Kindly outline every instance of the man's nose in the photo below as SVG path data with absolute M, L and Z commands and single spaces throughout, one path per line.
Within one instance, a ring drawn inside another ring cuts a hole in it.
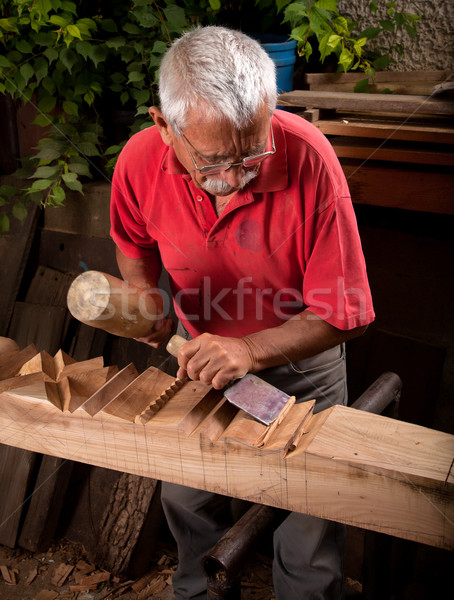
M 245 174 L 245 169 L 242 164 L 230 167 L 229 169 L 221 173 L 222 179 L 226 181 L 230 186 L 235 188 L 239 187 L 243 178 Z

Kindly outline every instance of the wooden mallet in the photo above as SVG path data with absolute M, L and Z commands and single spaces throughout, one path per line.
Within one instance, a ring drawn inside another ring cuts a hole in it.
M 86 271 L 80 275 L 72 282 L 67 295 L 67 305 L 70 312 L 74 317 L 83 323 L 93 327 L 102 329 L 119 337 L 138 338 L 152 334 L 154 322 L 162 317 L 153 294 L 148 291 L 132 286 L 117 277 L 98 271 Z

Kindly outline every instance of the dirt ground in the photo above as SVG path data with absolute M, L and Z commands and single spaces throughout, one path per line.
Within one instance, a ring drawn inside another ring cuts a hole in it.
M 61 540 L 44 553 L 32 553 L 19 548 L 15 550 L 0 545 L 0 600 L 172 600 L 174 596 L 171 583 L 171 576 L 177 565 L 177 558 L 173 547 L 164 545 L 157 549 L 155 566 L 143 577 L 134 581 L 119 580 L 108 573 L 98 569 L 88 561 L 83 545 Z M 271 578 L 270 558 L 258 556 L 251 559 L 251 564 L 246 568 L 242 581 L 242 600 L 274 600 Z

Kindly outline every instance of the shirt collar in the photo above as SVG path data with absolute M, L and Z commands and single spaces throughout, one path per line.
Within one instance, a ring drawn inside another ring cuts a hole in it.
M 275 139 L 276 153 L 263 161 L 259 174 L 247 187 L 250 191 L 260 193 L 269 192 L 273 192 L 285 189 L 288 185 L 287 145 L 284 132 L 278 118 L 274 115 L 272 119 L 274 137 Z M 168 147 L 163 158 L 161 169 L 168 174 L 175 175 L 181 175 L 186 179 L 191 179 L 188 173 L 178 160 L 172 147 Z

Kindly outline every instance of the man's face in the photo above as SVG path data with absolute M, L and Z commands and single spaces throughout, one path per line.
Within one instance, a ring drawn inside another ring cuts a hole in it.
M 238 163 L 244 158 L 260 154 L 271 149 L 270 134 L 270 118 L 267 106 L 263 105 L 252 122 L 241 130 L 236 129 L 231 123 L 225 120 L 220 121 L 204 118 L 202 113 L 193 109 L 189 114 L 187 124 L 183 131 L 183 136 L 177 136 L 172 133 L 174 150 L 178 159 L 188 172 L 196 186 L 215 196 L 228 196 L 245 187 L 259 172 L 260 164 L 249 167 L 241 165 L 231 167 L 227 170 L 214 174 L 204 174 L 197 170 L 193 161 L 200 167 L 227 162 Z

